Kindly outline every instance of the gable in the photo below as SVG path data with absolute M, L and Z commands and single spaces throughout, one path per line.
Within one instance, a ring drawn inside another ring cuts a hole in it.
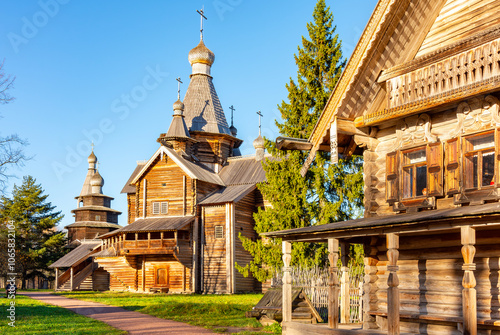
M 500 0 L 471 0 L 467 1 L 459 0 L 448 0 L 441 10 L 417 53 L 416 57 L 422 56 L 472 36 L 484 30 L 492 27 L 500 23 L 500 11 L 497 9 L 500 4 Z

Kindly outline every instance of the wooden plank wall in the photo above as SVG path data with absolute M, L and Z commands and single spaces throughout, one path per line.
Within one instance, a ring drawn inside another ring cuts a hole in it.
M 254 229 L 254 225 L 253 214 L 256 209 L 255 203 L 256 199 L 256 193 L 261 193 L 257 191 L 254 191 L 245 196 L 245 197 L 235 204 L 235 220 L 236 218 L 235 227 L 235 252 L 234 259 L 240 266 L 244 266 L 250 262 L 253 258 L 243 247 L 242 243 L 238 236 L 240 233 L 245 237 L 252 239 L 256 239 L 257 235 Z M 255 290 L 255 280 L 251 275 L 245 278 L 244 276 L 237 271 L 235 271 L 236 292 L 250 292 Z
M 162 161 L 159 157 L 157 160 L 142 178 L 140 182 L 140 187 L 135 196 L 138 200 L 139 206 L 138 211 L 139 217 L 143 217 L 144 195 L 144 180 L 147 180 L 146 195 L 146 217 L 153 217 L 164 216 L 167 214 L 152 214 L 152 202 L 165 201 L 169 203 L 168 215 L 177 216 L 184 215 L 183 210 L 184 199 L 183 184 L 183 176 L 186 176 L 186 200 L 186 214 L 193 213 L 193 207 L 192 186 L 193 180 L 186 175 L 180 167 L 176 165 L 174 161 L 170 159 L 165 155 Z
M 400 255 L 398 263 L 399 269 L 397 273 L 399 278 L 400 300 L 400 310 L 402 314 L 416 314 L 452 317 L 460 318 L 462 314 L 462 280 L 464 272 L 462 269 L 463 261 L 461 250 L 460 234 L 458 232 L 438 235 L 408 237 L 400 236 Z M 478 319 L 500 319 L 500 301 L 499 297 L 500 285 L 500 230 L 477 231 L 476 257 L 474 259 L 478 269 L 474 272 L 477 283 L 477 301 Z M 366 312 L 387 312 L 387 281 L 388 273 L 386 269 L 387 263 L 385 239 L 381 238 L 376 245 L 376 256 L 369 259 L 365 264 L 372 264 L 366 267 L 365 292 L 369 294 Z M 456 326 L 435 323 L 401 322 L 401 332 L 445 334 L 461 334 Z M 384 328 L 383 318 L 378 318 L 378 324 L 373 318 L 367 322 L 369 327 Z
M 471 0 L 467 1 L 459 0 L 448 0 L 442 9 L 438 17 L 431 28 L 418 52 L 416 57 L 426 54 L 470 36 L 492 27 L 500 23 L 500 11 L 497 9 L 500 4 L 500 0 Z
M 196 156 L 201 162 L 214 163 L 225 161 L 231 156 L 232 152 L 232 142 L 226 137 L 213 134 L 208 134 L 204 132 L 202 133 L 196 133 L 192 134 L 193 138 L 200 141 L 197 145 Z
M 203 256 L 203 282 L 202 286 L 205 293 L 223 293 L 227 292 L 226 268 L 226 233 L 225 220 L 226 208 L 224 204 L 219 206 L 206 206 L 204 211 L 205 215 L 203 219 L 204 231 L 203 231 L 205 240 Z M 215 239 L 215 226 L 223 226 L 224 238 Z
M 105 270 L 101 268 L 97 268 L 93 273 L 92 276 L 93 287 L 91 288 L 95 291 L 105 291 L 109 290 L 110 286 L 110 277 L 109 273 Z
M 127 198 L 128 222 L 127 220 L 128 224 L 129 224 L 135 221 L 136 217 L 136 205 L 135 207 L 136 201 L 136 197 L 135 193 L 129 193 L 127 194 Z
M 147 255 L 146 258 L 145 272 L 146 276 L 146 292 L 148 292 L 150 288 L 155 287 L 155 266 L 160 267 L 164 266 L 169 268 L 169 292 L 186 292 L 191 291 L 191 270 L 185 267 L 171 256 L 165 255 Z M 139 281 L 141 281 L 141 271 L 139 271 Z M 141 284 L 139 284 L 140 288 Z
M 99 265 L 110 274 L 110 291 L 119 291 L 130 290 L 135 291 L 137 288 L 137 261 L 135 256 L 133 257 L 96 257 L 95 260 Z

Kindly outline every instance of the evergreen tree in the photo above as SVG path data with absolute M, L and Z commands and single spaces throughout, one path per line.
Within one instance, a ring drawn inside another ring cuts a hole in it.
M 6 223 L 13 221 L 15 226 L 16 258 L 16 272 L 21 275 L 24 289 L 27 280 L 37 275 L 46 276 L 50 279 L 53 270 L 47 267 L 65 254 L 63 247 L 66 241 L 64 233 L 56 231 L 56 227 L 63 217 L 60 212 L 54 212 L 55 207 L 47 201 L 48 195 L 44 195 L 42 188 L 32 176 L 23 177 L 23 182 L 21 186 L 14 185 L 11 198 L 3 196 L 0 199 L 0 217 L 2 236 L 5 237 Z
M 265 161 L 263 165 L 267 181 L 257 186 L 271 206 L 264 210 L 260 209 L 254 216 L 256 222 L 255 231 L 259 233 L 310 226 L 354 218 L 360 214 L 363 203 L 362 159 L 358 157 L 340 159 L 338 165 L 331 165 L 329 153 L 317 153 L 314 161 L 304 179 L 300 174 L 300 170 L 309 152 L 294 151 L 285 153 L 277 150 L 274 142 L 266 139 L 266 148 L 275 159 Z M 333 25 L 333 16 L 323 0 L 318 0 L 313 13 L 313 21 L 307 24 L 309 39 L 302 37 L 302 45 L 294 56 L 298 69 L 296 82 L 291 78 L 286 87 L 288 91 L 288 102 L 284 101 L 278 106 L 283 123 L 276 122 L 282 136 L 307 139 L 310 135 L 331 93 L 340 77 L 345 61 L 342 57 L 341 43 Z M 237 269 L 245 275 L 252 273 L 258 280 L 263 281 L 271 277 L 274 270 L 282 267 L 281 252 L 281 240 L 260 239 L 253 241 L 240 235 L 244 247 L 253 257 L 253 261 L 243 267 L 237 264 Z M 320 244 L 294 243 L 292 250 L 292 264 L 299 264 L 303 266 L 324 265 L 326 260 L 326 247 Z

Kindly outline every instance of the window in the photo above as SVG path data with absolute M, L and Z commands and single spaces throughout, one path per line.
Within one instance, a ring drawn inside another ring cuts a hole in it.
M 153 202 L 152 205 L 152 214 L 168 214 L 168 202 Z
M 414 198 L 422 196 L 427 196 L 427 169 L 426 150 L 425 147 L 420 149 L 403 152 L 403 198 L 409 199 L 410 198 Z
M 480 135 L 468 137 L 464 138 L 464 185 L 466 189 L 480 189 L 494 184 L 495 160 L 495 150 L 494 133 L 488 133 Z
M 220 239 L 224 238 L 223 229 L 223 227 L 221 226 L 215 226 L 215 237 L 216 239 Z
M 161 214 L 167 214 L 168 212 L 168 202 L 161 202 Z
M 96 215 L 95 218 L 96 221 L 100 221 L 101 217 L 100 215 Z

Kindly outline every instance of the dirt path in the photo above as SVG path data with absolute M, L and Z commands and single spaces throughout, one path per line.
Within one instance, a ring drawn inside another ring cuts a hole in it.
M 78 300 L 50 294 L 52 292 L 19 292 L 18 294 L 24 295 L 42 302 L 62 307 L 77 313 L 106 323 L 117 329 L 124 330 L 131 334 L 166 334 L 170 335 L 203 334 L 217 334 L 206 329 L 175 321 L 167 320 L 132 311 L 128 311 L 122 308 L 91 302 Z

